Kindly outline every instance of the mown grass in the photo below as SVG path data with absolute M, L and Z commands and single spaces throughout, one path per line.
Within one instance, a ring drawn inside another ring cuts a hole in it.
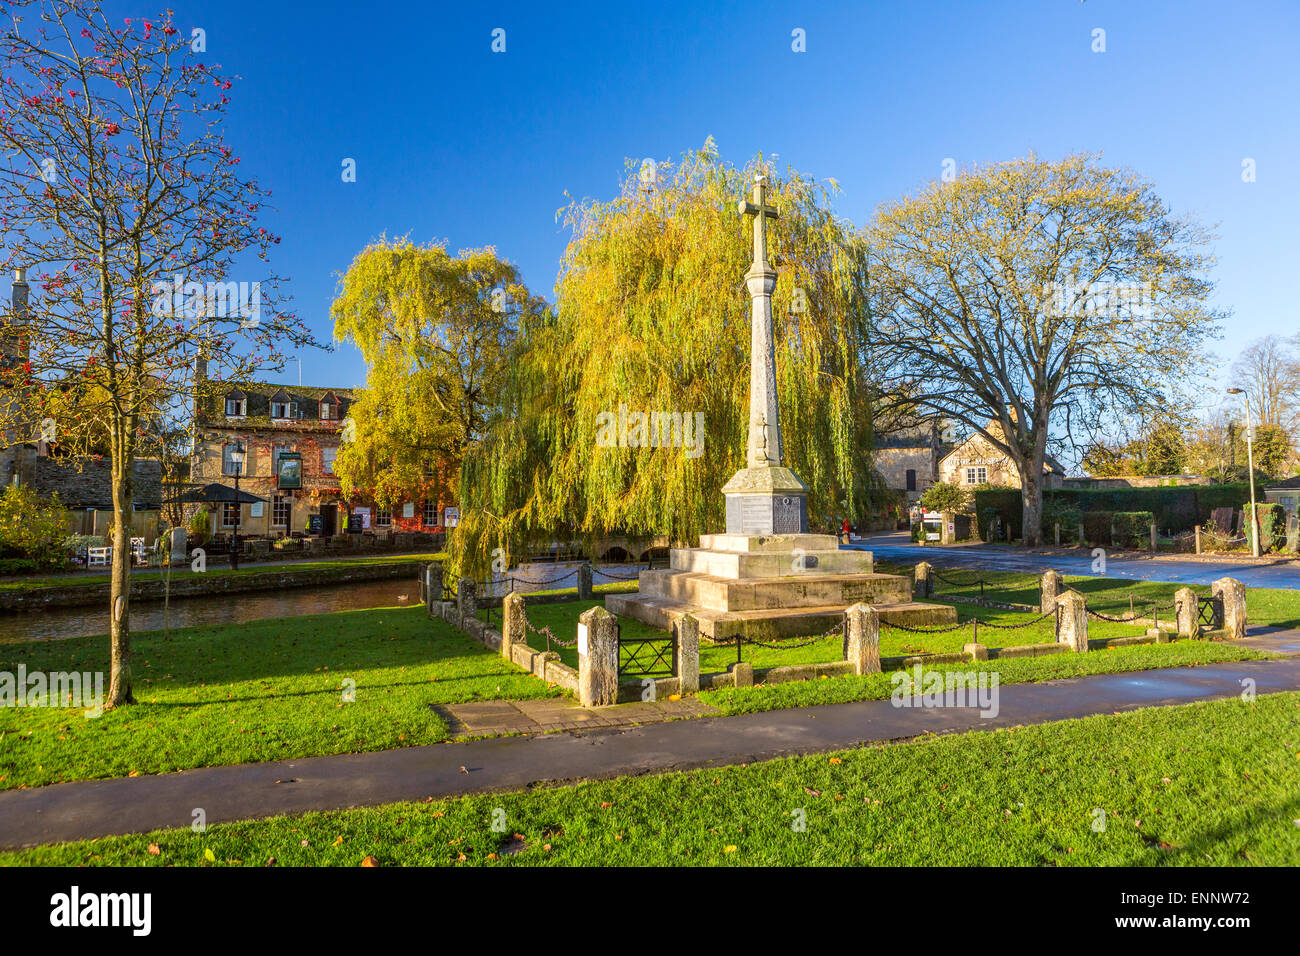
M 575 786 L 210 825 L 204 833 L 175 829 L 0 854 L 0 865 L 235 866 L 357 866 L 369 855 L 381 865 L 525 866 L 860 865 L 1175 866 L 1294 865 L 1300 856 L 1300 693 L 1192 704 L 1002 730 L 979 732 L 755 764 L 586 783 Z
M 379 555 L 351 556 L 325 560 L 294 560 L 290 557 L 271 556 L 267 561 L 250 563 L 245 557 L 245 565 L 236 570 L 226 567 L 214 566 L 202 573 L 206 577 L 242 576 L 251 574 L 287 571 L 310 571 L 331 568 L 438 561 L 446 560 L 446 552 L 432 553 L 391 553 Z M 0 579 L 0 590 L 22 590 L 49 587 L 80 587 L 108 584 L 110 580 L 109 574 L 87 574 L 71 573 L 62 575 L 24 576 Z M 131 576 L 134 581 L 158 580 L 163 576 L 160 570 L 132 569 Z M 172 582 L 198 574 L 188 567 L 171 570 Z
M 1228 661 L 1268 659 L 1277 656 L 1230 644 L 1199 641 L 1178 641 L 1170 644 L 1116 647 L 1080 654 L 1070 653 L 1030 658 L 1012 658 L 982 662 L 977 665 L 981 672 L 998 674 L 1001 684 L 1042 681 L 1181 666 L 1197 666 Z M 699 699 L 730 715 L 797 707 L 889 698 L 892 690 L 890 671 L 883 674 L 839 677 L 700 692 Z M 923 672 L 968 672 L 976 666 L 971 664 L 923 666 Z
M 561 694 L 438 619 L 431 621 L 419 607 L 375 609 L 174 630 L 166 640 L 158 631 L 133 636 L 136 703 L 88 720 L 81 709 L 0 707 L 0 789 L 36 786 L 63 781 L 165 772 L 205 766 L 364 751 L 445 740 L 448 728 L 430 705 L 499 698 L 526 699 Z M 106 693 L 109 645 L 106 636 L 0 646 L 0 672 L 75 671 L 104 672 Z M 345 681 L 355 682 L 355 701 L 344 701 Z

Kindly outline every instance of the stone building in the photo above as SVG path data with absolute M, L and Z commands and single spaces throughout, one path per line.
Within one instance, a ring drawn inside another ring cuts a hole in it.
M 238 524 L 240 536 L 282 538 L 298 534 L 332 535 L 345 532 L 349 515 L 356 516 L 365 531 L 429 531 L 443 524 L 443 509 L 438 501 L 410 501 L 389 509 L 368 501 L 345 499 L 333 465 L 340 446 L 349 409 L 360 396 L 360 390 L 254 383 L 209 383 L 204 359 L 196 363 L 195 434 L 189 485 L 197 489 L 212 483 L 234 487 L 235 469 L 230 452 L 240 446 L 247 456 L 240 471 L 239 488 L 265 501 L 240 505 Z M 232 502 L 212 506 L 214 534 L 231 534 L 236 528 L 236 507 Z
M 981 433 L 975 433 L 941 457 L 938 463 L 938 480 L 948 484 L 971 486 L 987 484 L 1020 488 L 1020 474 L 1014 462 Z M 1044 464 L 1043 489 L 1060 487 L 1066 470 L 1053 456 L 1047 454 Z M 1001 427 L 999 423 L 991 421 L 985 428 L 990 434 L 1001 436 Z
M 942 451 L 938 419 L 933 419 L 929 423 L 874 437 L 873 467 L 889 489 L 905 493 L 908 505 L 915 502 L 938 479 L 938 465 Z
M 230 453 L 241 446 L 246 456 L 239 473 L 239 489 L 261 498 L 263 502 L 241 505 L 237 524 L 241 535 L 279 537 L 308 532 L 329 535 L 344 531 L 348 509 L 333 467 L 347 410 L 357 397 L 353 390 L 254 383 L 207 382 L 205 359 L 197 360 L 193 446 L 189 484 L 197 488 L 212 483 L 234 487 L 236 470 Z M 229 503 L 214 506 L 212 530 L 218 534 L 229 534 L 236 529 L 236 505 Z

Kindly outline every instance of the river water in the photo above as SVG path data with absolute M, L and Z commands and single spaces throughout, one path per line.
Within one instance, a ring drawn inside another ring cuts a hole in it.
M 246 621 L 382 607 L 412 606 L 419 603 L 419 582 L 414 578 L 227 594 L 174 598 L 167 609 L 167 627 L 174 628 L 209 625 L 227 625 Z M 107 634 L 109 627 L 107 600 L 102 606 L 55 608 L 40 611 L 0 614 L 0 644 L 53 640 Z M 576 587 L 577 562 L 527 564 L 511 572 L 515 590 L 528 591 Z M 164 609 L 161 601 L 134 601 L 131 606 L 131 632 L 163 630 Z M 596 585 L 636 577 L 637 565 L 609 565 L 609 575 L 597 570 L 593 578 Z M 497 575 L 490 593 L 508 593 L 511 583 L 505 575 Z

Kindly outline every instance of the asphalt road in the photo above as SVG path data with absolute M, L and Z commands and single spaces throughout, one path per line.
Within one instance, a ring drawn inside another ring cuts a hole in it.
M 1300 565 L 1290 561 L 1259 565 L 1233 561 L 1183 560 L 1168 558 L 1107 556 L 1105 574 L 1094 571 L 1091 551 L 1084 550 L 1078 555 L 1054 555 L 1024 552 L 1003 546 L 962 545 L 946 547 L 913 544 L 905 531 L 854 539 L 851 548 L 872 551 L 877 558 L 895 563 L 911 565 L 924 560 L 937 567 L 953 567 L 1039 573 L 1050 568 L 1064 573 L 1130 579 L 1207 585 L 1224 576 L 1231 576 L 1251 587 L 1300 589 Z

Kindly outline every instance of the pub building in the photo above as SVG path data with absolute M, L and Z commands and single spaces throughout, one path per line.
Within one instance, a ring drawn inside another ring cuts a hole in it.
M 371 504 L 348 505 L 333 467 L 343 436 L 343 426 L 350 407 L 360 396 L 360 390 L 244 382 L 234 383 L 207 381 L 205 360 L 198 359 L 195 371 L 194 414 L 195 428 L 189 485 L 199 488 L 213 482 L 234 488 L 237 470 L 240 490 L 263 500 L 236 505 L 233 501 L 214 505 L 212 533 L 222 538 L 235 532 L 237 512 L 239 537 L 276 539 L 306 535 L 328 536 L 353 531 L 385 532 L 390 530 L 427 531 L 441 525 L 442 513 L 437 502 L 410 503 L 391 510 Z M 236 452 L 242 448 L 245 456 L 241 465 Z

